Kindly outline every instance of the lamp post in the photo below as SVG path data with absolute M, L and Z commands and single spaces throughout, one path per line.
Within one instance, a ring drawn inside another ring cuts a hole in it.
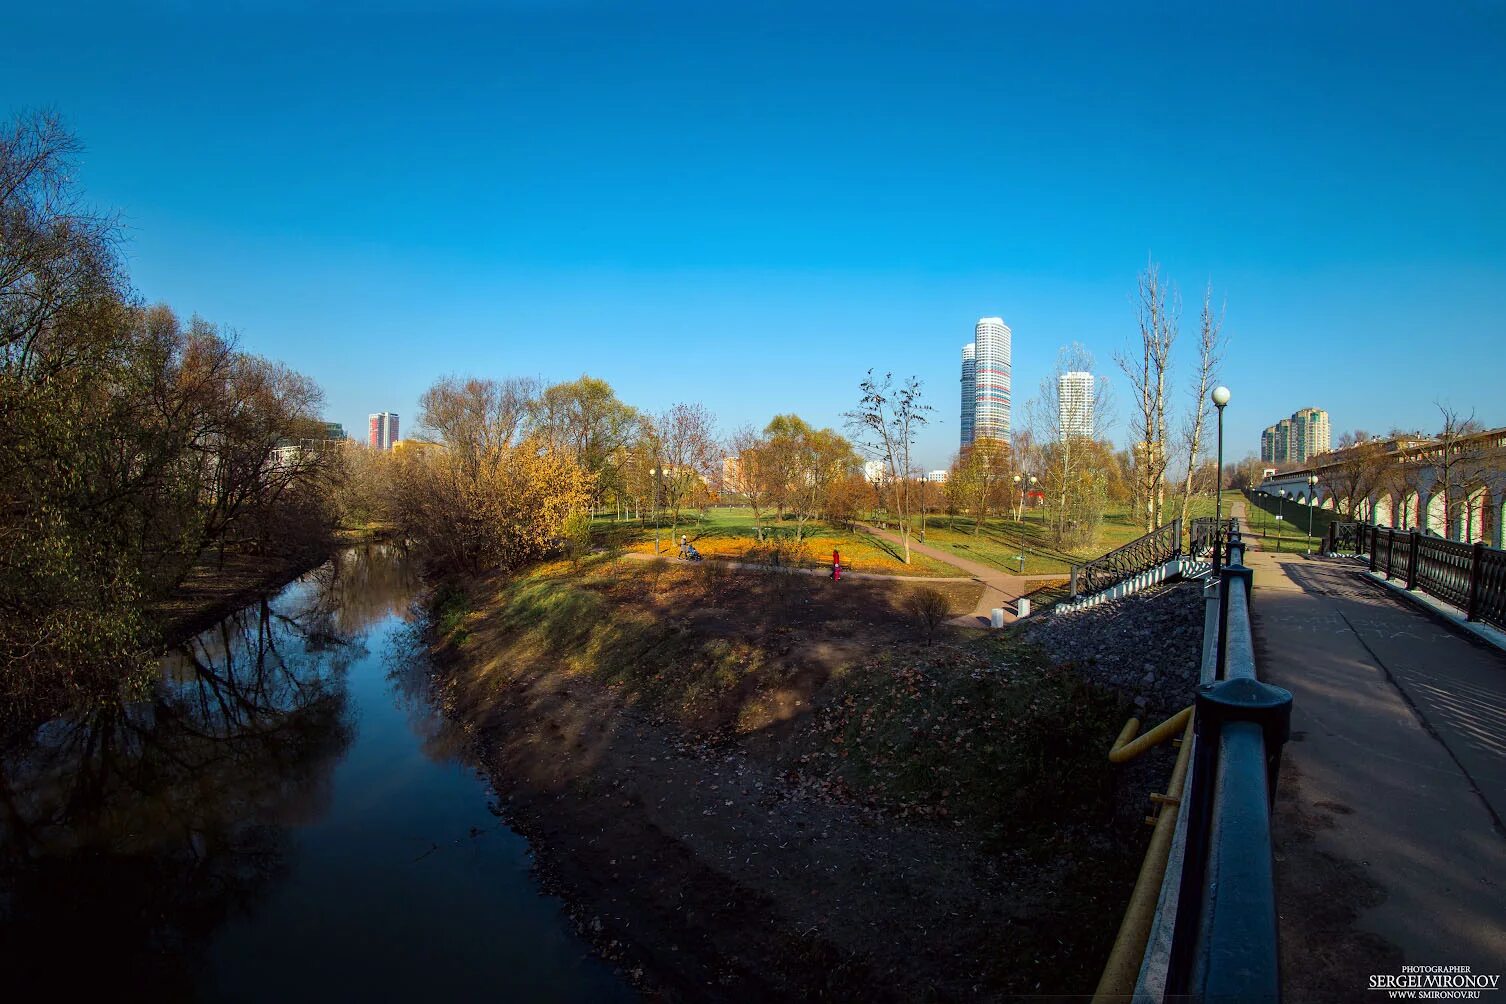
M 1309 488 L 1309 492 L 1307 502 L 1309 509 L 1309 525 L 1307 555 L 1311 555 L 1311 542 L 1313 534 L 1313 519 L 1314 495 L 1318 479 L 1314 473 L 1308 477 L 1307 481 Z
M 1221 509 L 1222 454 L 1223 438 L 1222 421 L 1225 406 L 1229 403 L 1231 396 L 1229 389 L 1224 386 L 1218 386 L 1211 393 L 1211 398 L 1217 410 L 1217 466 L 1215 480 L 1215 491 L 1216 509 L 1213 568 L 1216 577 L 1222 566 L 1222 543 L 1223 529 Z
M 1288 494 L 1288 490 L 1284 488 L 1279 490 L 1278 505 L 1278 514 L 1276 518 L 1278 525 L 1278 553 L 1280 553 L 1282 548 L 1282 523 L 1284 519 L 1284 501 Z
M 1017 529 L 1019 536 L 1020 551 L 1017 555 L 1020 567 L 1020 574 L 1024 575 L 1025 553 L 1025 543 L 1022 519 L 1022 514 L 1027 482 L 1022 479 L 1022 475 L 1016 474 L 1013 478 L 1014 483 L 1019 486 L 1020 498 L 1017 510 Z M 1028 485 L 1032 486 L 1037 483 L 1037 478 L 1031 474 L 1028 478 Z

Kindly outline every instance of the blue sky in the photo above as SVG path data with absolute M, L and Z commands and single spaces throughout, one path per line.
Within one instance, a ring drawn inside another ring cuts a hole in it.
M 1434 426 L 1438 397 L 1506 425 L 1501 385 L 1506 306 L 1506 8 L 1499 3 L 1296 6 L 1060 4 L 626 4 L 535 1 L 495 4 L 208 5 L 41 5 L 6 17 L 12 39 L 0 69 L 0 110 L 53 106 L 87 144 L 80 175 L 92 203 L 123 214 L 131 272 L 141 295 L 240 329 L 244 346 L 308 372 L 326 388 L 329 415 L 360 435 L 368 411 L 397 410 L 410 430 L 420 392 L 441 373 L 607 378 L 627 401 L 653 411 L 684 399 L 705 401 L 727 429 L 787 410 L 837 425 L 868 366 L 920 376 L 938 412 L 920 444 L 926 464 L 943 465 L 956 445 L 958 352 L 979 315 L 1002 315 L 1014 330 L 1016 416 L 1065 342 L 1083 341 L 1114 382 L 1121 440 L 1129 396 L 1110 360 L 1132 337 L 1135 272 L 1153 255 L 1183 288 L 1189 349 L 1202 285 L 1210 279 L 1228 304 L 1228 454 L 1257 449 L 1259 429 L 1303 405 L 1327 407 L 1336 430 Z

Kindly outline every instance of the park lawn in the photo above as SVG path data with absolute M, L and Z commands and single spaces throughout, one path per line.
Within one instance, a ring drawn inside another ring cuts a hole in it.
M 1340 518 L 1330 511 L 1317 508 L 1310 510 L 1307 506 L 1288 500 L 1283 504 L 1278 498 L 1269 498 L 1254 491 L 1246 493 L 1246 515 L 1241 527 L 1242 535 L 1246 540 L 1256 540 L 1262 550 L 1279 551 L 1283 553 L 1317 551 L 1328 532 L 1329 524 Z M 1312 521 L 1312 536 L 1307 535 L 1309 514 Z M 1283 521 L 1275 519 L 1278 514 L 1284 515 Z
M 1024 575 L 1068 573 L 1072 565 L 1100 556 L 1143 535 L 1144 525 L 1134 520 L 1127 507 L 1120 507 L 1107 512 L 1093 546 L 1072 550 L 1059 549 L 1050 543 L 1043 515 L 1039 509 L 1026 509 L 1020 522 L 1014 521 L 1013 514 L 987 519 L 975 535 L 972 517 L 929 516 L 926 521 L 926 543 L 1016 574 L 1020 573 L 1020 541 L 1022 533 L 1025 540 Z M 1188 519 L 1214 515 L 1213 498 L 1195 496 L 1189 509 Z M 1179 513 L 1179 509 L 1168 505 L 1168 513 Z
M 677 554 L 679 536 L 685 534 L 705 558 L 757 562 L 766 562 L 770 543 L 778 541 L 781 563 L 809 567 L 829 567 L 833 549 L 840 550 L 845 571 L 912 577 L 966 577 L 960 569 L 912 550 L 910 565 L 902 562 L 900 546 L 874 536 L 833 527 L 821 521 L 806 521 L 801 545 L 797 547 L 795 521 L 772 518 L 765 521 L 764 544 L 760 544 L 750 509 L 714 506 L 699 520 L 696 514 L 683 514 L 679 523 L 672 531 L 667 524 L 660 530 L 660 554 L 672 558 Z M 598 531 L 607 536 L 615 532 L 618 543 L 629 552 L 655 554 L 655 528 L 598 519 Z

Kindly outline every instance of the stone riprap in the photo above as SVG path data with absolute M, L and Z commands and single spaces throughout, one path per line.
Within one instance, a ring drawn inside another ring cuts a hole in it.
M 1086 679 L 1107 686 L 1132 700 L 1145 718 L 1158 721 L 1190 704 L 1200 672 L 1204 607 L 1201 583 L 1178 582 L 1090 607 L 1043 617 L 1026 629 L 1025 638 L 1043 649 L 1055 663 L 1071 666 Z

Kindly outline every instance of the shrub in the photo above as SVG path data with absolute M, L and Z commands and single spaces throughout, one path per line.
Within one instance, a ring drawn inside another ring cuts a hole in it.
M 915 620 L 923 638 L 929 646 L 937 630 L 950 614 L 950 603 L 946 596 L 937 590 L 929 587 L 921 587 L 913 591 L 908 600 L 908 609 Z

